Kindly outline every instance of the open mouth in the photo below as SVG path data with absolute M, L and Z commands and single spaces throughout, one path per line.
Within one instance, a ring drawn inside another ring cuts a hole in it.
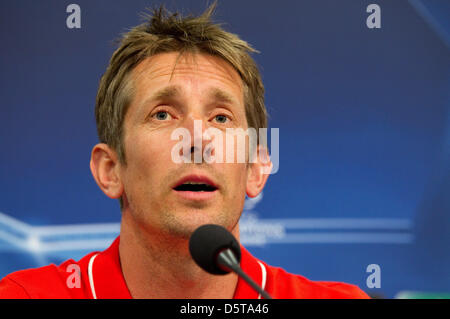
M 174 188 L 174 190 L 179 191 L 202 192 L 212 192 L 218 189 L 217 188 L 217 187 L 204 183 L 189 182 L 185 182 L 185 183 L 179 185 Z

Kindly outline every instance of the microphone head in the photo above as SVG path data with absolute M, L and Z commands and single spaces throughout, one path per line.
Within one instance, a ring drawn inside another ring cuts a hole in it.
M 190 237 L 189 246 L 190 253 L 195 262 L 203 269 L 211 274 L 222 275 L 227 274 L 228 272 L 220 268 L 217 262 L 217 255 L 223 250 L 229 248 L 234 252 L 236 258 L 240 263 L 241 255 L 240 245 L 232 234 L 222 226 L 212 224 L 209 224 L 198 227 Z

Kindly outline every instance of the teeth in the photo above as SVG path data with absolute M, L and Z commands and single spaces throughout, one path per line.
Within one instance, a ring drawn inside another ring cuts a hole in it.
M 186 182 L 182 184 L 195 185 L 208 185 L 208 184 L 201 182 Z

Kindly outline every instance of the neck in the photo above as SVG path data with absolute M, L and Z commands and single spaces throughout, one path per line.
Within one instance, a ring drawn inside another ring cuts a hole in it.
M 133 298 L 142 298 L 179 299 L 190 298 L 199 299 L 203 298 L 214 299 L 231 299 L 237 286 L 238 276 L 233 273 L 221 276 L 211 275 L 200 268 L 192 259 L 189 252 L 187 239 L 151 234 L 136 225 L 129 214 L 124 213 L 122 218 L 119 248 L 119 253 L 122 270 L 127 286 Z M 235 236 L 239 234 L 237 225 L 233 232 Z

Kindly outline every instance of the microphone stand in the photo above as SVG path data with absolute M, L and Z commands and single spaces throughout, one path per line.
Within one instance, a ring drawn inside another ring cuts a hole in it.
M 234 272 L 243 279 L 254 289 L 259 293 L 266 299 L 272 299 L 272 297 L 265 291 L 254 281 L 242 270 L 236 257 L 232 250 L 228 248 L 221 251 L 217 256 L 217 262 L 222 269 L 226 271 L 232 271 Z

